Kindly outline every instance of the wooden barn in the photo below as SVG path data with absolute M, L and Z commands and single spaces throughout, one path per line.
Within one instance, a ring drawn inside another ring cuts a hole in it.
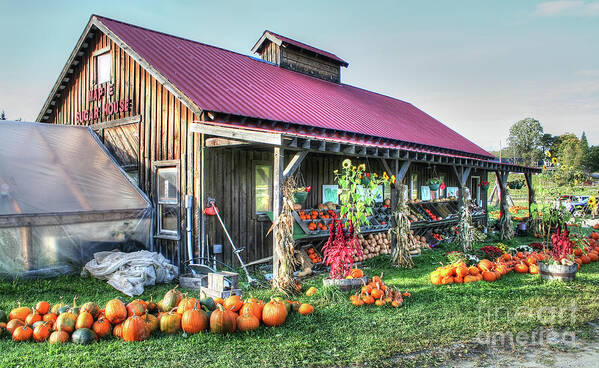
M 91 126 L 130 177 L 150 198 L 155 209 L 154 247 L 178 264 L 199 255 L 204 244 L 209 249 L 221 243 L 224 251 L 217 256 L 221 261 L 235 265 L 236 260 L 216 219 L 202 214 L 208 198 L 214 198 L 235 243 L 246 250 L 241 255 L 246 262 L 269 260 L 273 253 L 273 239 L 267 232 L 281 205 L 281 184 L 286 176 L 295 175 L 312 188 L 303 208 L 316 208 L 324 202 L 335 202 L 333 170 L 338 169 L 346 157 L 365 163 L 371 172 L 390 172 L 406 185 L 414 210 L 422 215 L 412 226 L 423 234 L 429 229 L 441 229 L 455 225 L 460 188 L 469 187 L 475 207 L 475 220 L 486 223 L 487 191 L 478 186 L 492 174 L 497 174 L 504 194 L 508 172 L 524 173 L 528 181 L 536 169 L 500 163 L 489 153 L 409 103 L 342 83 L 341 71 L 350 65 L 338 56 L 269 31 L 263 33 L 251 50 L 259 57 L 254 57 L 94 15 L 90 19 L 36 119 L 43 123 Z M 306 232 L 298 225 L 297 242 L 318 244 L 327 233 Z M 445 183 L 440 190 L 426 190 L 428 181 L 435 176 Z M 396 198 L 394 186 L 385 188 L 383 198 Z M 421 211 L 430 204 L 432 212 L 440 211 L 434 220 Z M 385 226 L 378 222 L 378 231 L 385 231 Z M 434 207 L 443 202 L 444 210 Z

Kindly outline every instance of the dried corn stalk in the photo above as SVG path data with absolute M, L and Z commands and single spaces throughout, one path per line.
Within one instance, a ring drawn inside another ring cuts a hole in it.
M 296 262 L 294 254 L 294 247 L 295 243 L 293 237 L 294 220 L 292 216 L 294 201 L 294 195 L 297 191 L 295 177 L 289 177 L 284 181 L 282 189 L 283 195 L 283 200 L 281 212 L 277 219 L 273 223 L 268 232 L 269 234 L 273 229 L 277 229 L 274 233 L 277 238 L 277 245 L 275 251 L 278 257 L 278 272 L 273 273 L 277 275 L 272 281 L 272 287 L 277 290 L 287 295 L 291 295 L 297 291 L 297 284 L 293 275 L 295 270 Z
M 459 221 L 457 227 L 457 240 L 460 245 L 462 245 L 464 252 L 468 252 L 472 251 L 472 245 L 474 241 L 474 228 L 472 224 L 472 216 L 469 207 L 470 199 L 470 193 L 468 189 L 464 187 L 462 190 L 462 197 L 463 195 L 462 206 L 459 212 Z
M 396 267 L 409 268 L 413 268 L 413 262 L 409 252 L 414 248 L 415 238 L 411 235 L 409 216 L 408 218 L 409 211 L 404 196 L 404 186 L 400 184 L 399 196 L 397 206 L 392 215 L 393 215 L 395 226 L 390 228 L 388 232 L 388 236 L 391 240 L 394 234 L 396 238 L 396 244 L 392 253 L 392 262 Z

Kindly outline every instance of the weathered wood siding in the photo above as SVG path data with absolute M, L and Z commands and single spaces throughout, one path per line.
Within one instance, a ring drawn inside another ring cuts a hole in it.
M 310 55 L 302 52 L 301 50 L 290 47 L 283 47 L 280 51 L 280 66 L 288 69 L 338 83 L 340 82 L 340 66 L 333 62 L 314 55 Z
M 181 218 L 180 229 L 182 254 L 177 253 L 176 241 L 156 239 L 155 244 L 160 251 L 175 262 L 186 258 L 185 235 L 185 217 L 184 198 L 185 194 L 200 195 L 194 192 L 194 169 L 198 168 L 194 149 L 199 143 L 198 135 L 191 135 L 188 140 L 188 124 L 195 119 L 193 112 L 189 109 L 107 36 L 96 30 L 94 38 L 88 41 L 88 45 L 82 62 L 75 67 L 66 88 L 61 91 L 61 98 L 54 108 L 51 119 L 53 124 L 70 124 L 75 125 L 77 112 L 101 106 L 108 101 L 117 101 L 123 99 L 132 99 L 131 111 L 81 122 L 80 125 L 90 125 L 139 115 L 141 119 L 139 123 L 104 129 L 98 133 L 120 163 L 127 168 L 137 165 L 139 172 L 139 186 L 154 202 L 155 196 L 155 180 L 152 168 L 154 161 L 175 160 L 179 162 L 181 190 Z M 88 91 L 94 87 L 95 71 L 94 52 L 108 47 L 112 56 L 112 82 L 115 88 L 114 96 L 105 96 L 99 101 L 88 101 Z

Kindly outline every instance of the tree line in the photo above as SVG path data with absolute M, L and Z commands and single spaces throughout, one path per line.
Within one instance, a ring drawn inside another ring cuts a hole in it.
M 552 169 L 561 171 L 559 177 L 566 182 L 576 179 L 583 180 L 587 178 L 588 173 L 599 171 L 599 145 L 589 146 L 585 131 L 579 137 L 572 133 L 565 133 L 561 135 L 553 135 L 549 133 L 545 133 L 540 122 L 533 118 L 525 118 L 512 125 L 509 131 L 508 147 L 501 152 L 503 157 L 516 159 L 526 165 L 543 165 Z

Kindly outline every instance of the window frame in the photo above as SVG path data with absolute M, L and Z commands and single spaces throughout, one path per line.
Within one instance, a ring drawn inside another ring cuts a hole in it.
M 94 65 L 94 85 L 98 85 L 106 83 L 111 83 L 113 79 L 114 73 L 113 62 L 112 64 L 113 58 L 110 47 L 109 46 L 98 50 L 93 53 Z M 109 77 L 107 81 L 100 82 L 98 74 L 99 70 L 98 63 L 100 57 L 107 54 L 110 57 L 109 64 L 110 69 L 109 73 Z
M 272 211 L 273 180 L 273 174 L 274 166 L 272 162 L 265 160 L 252 160 L 252 179 L 253 195 L 254 199 L 252 204 L 253 210 L 253 214 L 257 217 L 261 215 L 264 215 L 268 212 Z M 268 209 L 265 211 L 258 211 L 256 204 L 257 197 L 256 189 L 257 191 L 256 182 L 256 172 L 257 166 L 266 166 L 270 167 L 271 176 L 268 185 L 268 194 L 269 198 Z
M 157 238 L 171 240 L 180 240 L 181 236 L 181 192 L 180 184 L 181 180 L 180 175 L 180 165 L 178 160 L 153 161 L 154 187 L 153 193 L 154 197 L 154 203 L 156 207 L 156 215 L 155 219 L 156 223 L 154 237 Z M 171 200 L 161 201 L 159 194 L 159 171 L 162 169 L 175 169 L 176 175 L 176 183 L 177 193 L 176 200 Z M 171 230 L 162 229 L 162 220 L 163 206 L 176 206 L 177 210 L 177 228 L 175 231 Z

